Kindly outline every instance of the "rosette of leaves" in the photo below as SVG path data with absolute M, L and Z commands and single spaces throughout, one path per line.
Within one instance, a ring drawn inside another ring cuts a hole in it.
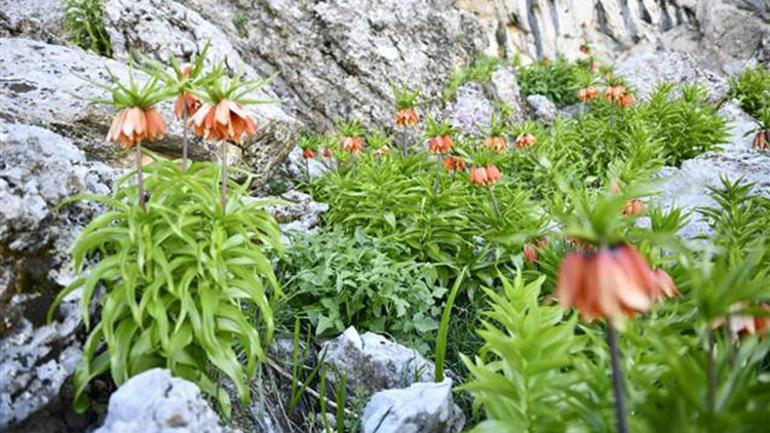
M 203 391 L 215 398 L 222 413 L 229 415 L 229 397 L 210 375 L 213 370 L 232 381 L 240 398 L 246 402 L 251 397 L 247 383 L 265 354 L 264 347 L 272 338 L 274 327 L 272 301 L 281 291 L 268 256 L 268 250 L 282 250 L 278 225 L 263 208 L 269 202 L 247 198 L 251 174 L 240 172 L 247 180 L 241 184 L 230 181 L 230 193 L 225 213 L 219 203 L 219 165 L 208 163 L 195 163 L 185 175 L 176 162 L 157 160 L 146 168 L 146 191 L 149 197 L 145 211 L 136 206 L 137 187 L 130 182 L 130 174 L 119 182 L 112 196 L 86 195 L 72 199 L 87 199 L 103 203 L 107 209 L 83 230 L 73 248 L 74 268 L 80 274 L 55 300 L 49 313 L 49 319 L 62 298 L 75 290 L 82 290 L 81 311 L 89 335 L 74 376 L 76 409 L 83 412 L 89 403 L 85 393 L 88 382 L 107 371 L 118 386 L 138 373 L 154 367 L 169 368 L 174 374 L 197 383 Z M 96 321 L 88 310 L 100 287 L 105 293 L 99 300 L 101 313 Z M 85 268 L 85 264 L 92 261 L 95 265 Z
M 741 108 L 753 117 L 759 119 L 761 112 L 765 109 L 770 109 L 770 67 L 760 64 L 755 67 L 746 69 L 740 74 L 730 79 L 730 85 L 729 96 L 739 100 Z

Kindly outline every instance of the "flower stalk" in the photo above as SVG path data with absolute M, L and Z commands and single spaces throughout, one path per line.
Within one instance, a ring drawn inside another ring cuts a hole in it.
M 221 203 L 222 210 L 224 215 L 226 209 L 227 195 L 227 180 L 228 176 L 227 163 L 227 149 L 228 143 L 223 141 L 221 144 L 221 181 L 220 185 Z
M 143 170 L 142 157 L 141 142 L 137 142 L 135 146 L 135 161 L 137 173 L 138 202 L 139 205 L 142 211 L 146 211 L 145 196 L 144 187 Z
M 627 433 L 628 429 L 626 415 L 624 387 L 620 362 L 620 350 L 618 340 L 618 332 L 614 325 L 612 320 L 607 318 L 607 340 L 610 351 L 614 399 L 615 410 L 617 425 L 617 429 L 619 433 Z

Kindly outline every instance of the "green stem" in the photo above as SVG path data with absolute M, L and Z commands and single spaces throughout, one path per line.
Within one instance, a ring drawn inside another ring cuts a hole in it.
M 446 354 L 448 331 L 452 308 L 467 269 L 467 267 L 462 270 L 450 292 L 443 311 L 438 331 L 436 348 L 434 376 L 437 383 L 444 381 L 444 363 Z
M 495 196 L 493 187 L 491 184 L 487 184 L 487 185 L 490 201 L 495 211 L 497 217 L 501 219 L 501 214 L 498 203 Z
M 607 339 L 610 350 L 611 358 L 612 376 L 616 418 L 617 423 L 618 433 L 628 433 L 625 403 L 623 379 L 620 364 L 620 352 L 618 340 L 618 334 L 611 319 L 607 319 Z
M 221 165 L 222 163 L 221 178 L 220 188 L 221 190 L 221 203 L 223 215 L 226 209 L 227 193 L 227 179 L 228 175 L 227 168 L 227 149 L 228 143 L 224 141 L 221 143 L 222 153 L 221 159 L 222 157 Z
M 188 164 L 188 133 L 187 129 L 188 115 L 188 110 L 186 100 L 185 102 L 183 112 L 183 143 L 182 147 L 183 165 L 182 167 L 185 174 L 187 172 Z
M 139 205 L 142 210 L 146 212 L 143 172 L 142 159 L 141 142 L 137 142 L 135 146 L 135 161 L 137 173 L 138 200 Z
M 716 403 L 716 398 L 717 376 L 716 368 L 715 349 L 716 347 L 715 334 L 712 330 L 708 330 L 708 363 L 707 367 L 708 371 L 708 390 L 707 401 L 709 409 L 712 413 L 715 411 Z

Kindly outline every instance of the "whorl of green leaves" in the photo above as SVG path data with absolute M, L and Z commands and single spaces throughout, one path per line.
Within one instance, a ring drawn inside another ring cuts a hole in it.
M 89 50 L 106 57 L 112 57 L 113 53 L 109 36 L 105 29 L 103 19 L 103 9 L 102 0 L 66 0 L 65 20 L 64 21 L 65 27 L 69 33 L 72 42 L 84 49 Z
M 75 290 L 82 289 L 81 312 L 89 333 L 82 359 L 75 372 L 76 410 L 87 408 L 86 386 L 95 377 L 108 371 L 117 385 L 146 369 L 161 366 L 196 383 L 208 394 L 214 396 L 225 415 L 229 412 L 229 399 L 209 375 L 210 367 L 230 378 L 244 402 L 250 398 L 247 382 L 261 360 L 265 359 L 264 347 L 272 338 L 274 328 L 272 301 L 281 291 L 266 251 L 270 249 L 281 251 L 280 233 L 276 223 L 263 208 L 268 202 L 247 198 L 250 175 L 242 185 L 231 181 L 226 213 L 220 207 L 218 181 L 220 167 L 210 163 L 195 163 L 185 175 L 174 161 L 157 161 L 146 168 L 146 190 L 149 195 L 146 212 L 135 206 L 137 190 L 129 175 L 121 180 L 112 196 L 78 196 L 102 203 L 108 208 L 82 231 L 73 249 L 74 267 L 81 275 L 57 297 L 49 312 L 49 318 L 62 298 Z M 101 310 L 100 320 L 95 322 L 88 311 L 96 290 L 102 287 L 106 290 L 100 300 Z M 94 259 L 96 263 L 84 271 L 84 264 Z
M 559 306 L 544 306 L 539 303 L 540 290 L 545 276 L 526 284 L 519 272 L 513 282 L 503 278 L 503 291 L 486 290 L 490 308 L 485 314 L 488 320 L 483 321 L 483 327 L 478 331 L 485 343 L 480 352 L 482 356 L 473 359 L 461 356 L 470 373 L 470 380 L 461 388 L 471 393 L 486 414 L 487 420 L 478 425 L 473 431 L 479 433 L 499 433 L 563 431 L 568 392 L 575 379 L 567 371 L 572 364 L 572 355 L 578 349 L 575 336 L 576 316 L 567 321 L 563 320 L 563 309 Z
M 586 65 L 571 63 L 562 57 L 558 57 L 555 61 L 546 63 L 535 63 L 519 69 L 518 81 L 522 91 L 526 95 L 532 95 L 537 94 L 545 96 L 559 106 L 572 104 L 578 102 L 576 94 L 579 89 L 587 86 L 598 79 L 597 75 Z
M 739 100 L 742 109 L 755 118 L 760 119 L 762 110 L 770 109 L 770 67 L 760 64 L 753 68 L 748 68 L 740 74 L 730 79 L 730 88 L 729 95 Z
M 717 112 L 717 107 L 707 102 L 708 94 L 705 89 L 696 85 L 683 85 L 681 91 L 681 95 L 673 96 L 674 85 L 670 84 L 662 84 L 655 91 L 647 102 L 640 105 L 639 116 L 652 130 L 656 139 L 660 141 L 662 156 L 666 165 L 679 167 L 686 159 L 690 159 L 706 152 L 721 150 L 721 146 L 728 142 L 729 135 L 726 119 Z

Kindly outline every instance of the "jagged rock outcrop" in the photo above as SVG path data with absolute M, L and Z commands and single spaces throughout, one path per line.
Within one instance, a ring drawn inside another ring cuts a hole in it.
M 0 0 L 0 37 L 17 36 L 22 36 L 40 40 L 50 43 L 64 44 L 66 38 L 63 24 L 65 11 L 64 1 L 58 0 Z
M 40 281 L 65 286 L 72 278 L 67 268 L 71 243 L 78 232 L 99 210 L 98 206 L 85 202 L 74 203 L 57 210 L 54 209 L 61 201 L 79 193 L 107 194 L 117 176 L 116 171 L 101 163 L 87 160 L 85 154 L 65 138 L 42 128 L 19 124 L 11 124 L 0 121 L 0 200 L 3 204 L 0 208 L 0 255 L 15 260 L 16 286 L 22 288 Z
M 81 322 L 79 310 L 79 295 L 74 293 L 65 299 L 60 308 L 60 318 L 47 325 L 35 327 L 35 323 L 21 316 L 12 327 L 0 336 L 0 431 L 5 431 L 26 420 L 29 416 L 42 409 L 57 398 L 64 383 L 73 372 L 77 363 L 81 357 L 81 344 L 76 337 L 76 332 Z M 32 430 L 24 426 L 19 432 L 29 432 Z M 24 296 L 17 296 L 15 300 L 22 300 Z M 18 307 L 12 302 L 11 308 Z
M 697 49 L 704 60 L 715 66 L 735 60 L 744 60 L 756 55 L 763 45 L 762 38 L 770 36 L 770 25 L 760 17 L 770 15 L 770 7 L 765 0 L 647 0 L 629 1 L 607 0 L 460 0 L 457 5 L 472 12 L 485 27 L 490 53 L 507 50 L 509 54 L 520 53 L 529 59 L 554 58 L 560 54 L 572 59 L 582 56 L 578 48 L 585 42 L 590 44 L 594 52 L 607 59 L 612 59 L 623 51 L 640 42 L 660 43 L 666 48 L 685 47 L 690 50 Z
M 93 433 L 164 433 L 168 432 L 183 433 L 235 433 L 237 432 L 219 425 L 219 416 L 208 404 L 197 385 L 183 379 L 172 377 L 169 370 L 155 368 L 135 376 L 123 384 L 110 398 L 108 413 L 103 425 Z
M 84 153 L 63 137 L 38 127 L 0 122 L 0 203 L 0 286 L 0 315 L 3 319 L 0 325 L 0 430 L 18 423 L 56 398 L 62 385 L 72 372 L 80 354 L 80 343 L 74 334 L 80 323 L 78 293 L 73 293 L 62 305 L 57 320 L 45 326 L 43 316 L 56 290 L 72 281 L 69 251 L 76 234 L 101 208 L 86 202 L 78 202 L 53 210 L 62 200 L 79 193 L 108 193 L 117 176 L 116 171 L 101 163 L 87 160 Z
M 390 84 L 401 83 L 422 89 L 426 98 L 438 97 L 451 72 L 469 63 L 476 52 L 485 49 L 482 31 L 477 22 L 468 14 L 455 8 L 450 0 L 345 0 L 292 2 L 273 0 L 256 2 L 205 0 L 190 0 L 191 6 L 221 27 L 234 42 L 244 60 L 264 75 L 278 73 L 274 87 L 280 96 L 296 107 L 300 117 L 309 126 L 330 126 L 335 119 L 357 117 L 368 123 L 391 123 L 393 112 L 393 99 Z
M 615 69 L 616 74 L 625 78 L 627 84 L 637 91 L 637 96 L 643 99 L 653 93 L 657 86 L 664 83 L 671 83 L 677 86 L 685 84 L 696 84 L 705 88 L 708 92 L 710 102 L 721 103 L 727 97 L 729 86 L 727 79 L 723 76 L 700 67 L 694 57 L 687 53 L 657 50 L 652 45 L 639 46 L 627 53 L 623 59 L 616 64 Z

